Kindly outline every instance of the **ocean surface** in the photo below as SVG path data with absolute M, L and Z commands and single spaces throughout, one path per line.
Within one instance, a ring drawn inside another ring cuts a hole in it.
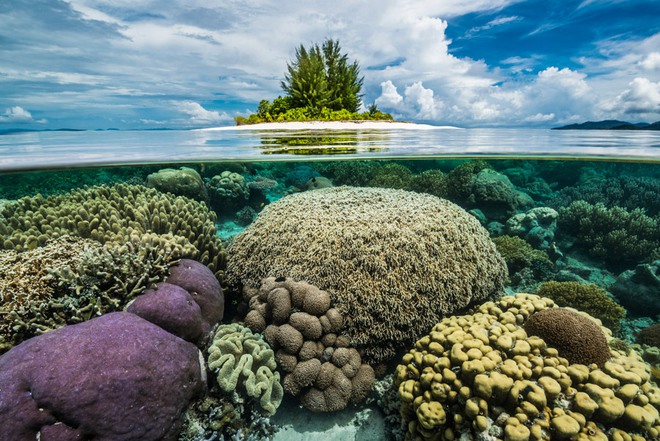
M 369 158 L 479 156 L 543 157 L 548 155 L 565 158 L 616 158 L 649 161 L 657 161 L 660 157 L 660 133 L 651 131 L 556 131 L 545 129 L 463 129 L 413 130 L 322 131 L 216 131 L 194 130 L 135 131 L 31 132 L 9 134 L 0 136 L 0 170 L 36 169 L 93 165 L 107 165 L 212 161 L 259 160 L 300 160 L 301 155 L 313 155 L 318 158 L 340 155 L 346 158 Z
M 132 439 L 194 441 L 229 440 L 263 441 L 440 439 L 444 440 L 565 439 L 660 440 L 660 131 L 556 131 L 541 129 L 366 130 L 242 130 L 31 132 L 0 135 L 0 439 L 113 439 L 112 432 Z

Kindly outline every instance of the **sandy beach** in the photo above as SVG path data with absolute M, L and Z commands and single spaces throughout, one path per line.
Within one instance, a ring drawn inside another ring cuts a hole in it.
M 252 124 L 236 126 L 227 126 L 198 129 L 204 131 L 223 131 L 246 130 L 348 130 L 376 130 L 380 129 L 393 130 L 427 130 L 450 129 L 459 129 L 458 127 L 450 126 L 440 126 L 405 122 L 387 121 L 305 121 L 303 122 L 279 122 Z

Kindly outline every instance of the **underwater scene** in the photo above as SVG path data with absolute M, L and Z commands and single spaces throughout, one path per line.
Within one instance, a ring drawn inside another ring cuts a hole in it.
M 660 166 L 651 161 L 485 158 L 364 159 L 337 158 L 260 161 L 208 162 L 13 172 L 0 175 L 0 440 L 301 440 L 317 438 L 336 440 L 650 440 L 660 439 Z

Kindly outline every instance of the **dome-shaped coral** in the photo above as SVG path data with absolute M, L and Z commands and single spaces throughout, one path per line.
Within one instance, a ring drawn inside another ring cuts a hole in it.
M 284 275 L 311 283 L 330 293 L 334 305 L 345 319 L 344 332 L 369 360 L 377 362 L 386 360 L 429 329 L 441 316 L 500 291 L 506 276 L 506 266 L 479 222 L 455 204 L 429 195 L 399 190 L 368 188 L 338 187 L 291 195 L 267 206 L 253 223 L 235 239 L 229 251 L 227 274 L 229 283 L 236 289 L 242 285 L 256 287 L 267 276 L 278 277 Z

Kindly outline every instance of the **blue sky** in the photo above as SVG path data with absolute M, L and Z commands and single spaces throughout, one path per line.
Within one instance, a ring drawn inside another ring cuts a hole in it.
M 272 99 L 282 93 L 279 84 L 296 46 L 336 38 L 351 58 L 359 60 L 364 76 L 364 101 L 405 120 L 470 127 L 549 127 L 588 120 L 613 119 L 654 122 L 660 119 L 660 4 L 657 0 L 513 1 L 508 0 L 372 1 L 257 0 L 7 0 L 0 3 L 0 128 L 185 128 L 233 124 L 233 117 L 254 111 L 260 99 Z

